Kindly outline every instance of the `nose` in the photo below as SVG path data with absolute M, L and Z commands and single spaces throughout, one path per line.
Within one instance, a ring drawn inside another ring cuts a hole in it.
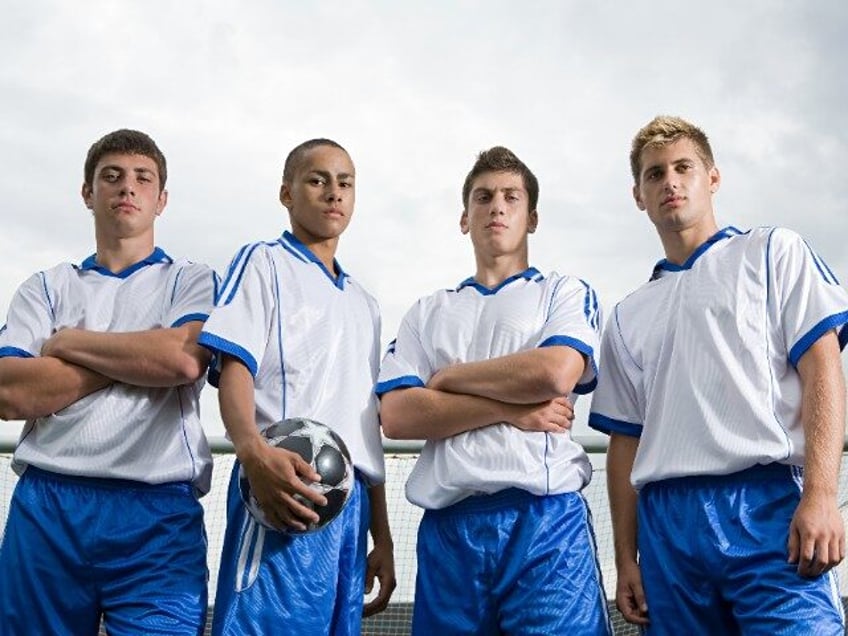
M 326 196 L 327 200 L 331 202 L 336 201 L 341 201 L 341 190 L 337 184 L 329 184 L 326 191 Z
M 492 216 L 501 215 L 505 213 L 505 208 L 504 201 L 502 196 L 492 196 L 490 207 L 490 215 Z
M 132 179 L 128 176 L 121 180 L 120 187 L 120 194 L 134 194 L 134 184 Z

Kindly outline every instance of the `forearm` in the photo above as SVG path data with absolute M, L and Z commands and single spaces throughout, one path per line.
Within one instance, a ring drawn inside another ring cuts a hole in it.
M 479 396 L 503 402 L 518 404 L 537 403 L 567 395 L 571 392 L 584 371 L 585 358 L 574 349 L 564 346 L 550 346 L 516 353 L 488 360 L 451 365 L 437 372 L 428 384 L 429 388 L 450 392 Z
M 638 496 L 631 483 L 631 472 L 638 444 L 638 438 L 613 433 L 611 437 L 607 453 L 607 483 L 614 540 L 615 561 L 617 567 L 630 563 L 636 563 L 638 558 L 637 535 L 637 510 Z
M 109 378 L 90 370 L 53 357 L 26 358 L 6 357 L 0 359 L 0 420 L 31 419 L 50 415 L 70 405 L 89 394 L 108 386 L 112 382 Z
M 370 532 L 375 545 L 384 545 L 391 548 L 393 544 L 389 523 L 384 483 L 369 487 L 370 511 Z
M 257 427 L 255 417 L 254 380 L 248 368 L 235 359 L 225 355 L 219 382 L 218 394 L 221 417 L 239 460 L 243 463 L 256 453 L 257 449 L 262 449 L 265 443 Z
M 382 396 L 380 416 L 384 434 L 391 439 L 441 439 L 507 419 L 509 410 L 515 410 L 514 406 L 479 396 L 449 393 L 428 388 L 412 387 L 390 391 Z
M 199 321 L 192 321 L 179 327 L 120 333 L 91 331 L 79 329 L 65 329 L 58 332 L 47 341 L 42 350 L 42 355 L 50 355 L 89 369 L 120 382 L 137 386 L 158 387 L 177 386 L 194 382 L 204 374 L 210 356 L 208 352 L 197 344 L 197 336 L 202 326 Z
M 805 443 L 804 496 L 821 496 L 836 501 L 841 456 L 845 433 L 845 409 L 846 391 L 844 377 L 840 363 L 838 341 L 834 332 L 830 332 L 815 342 L 799 361 L 798 369 L 802 382 L 801 420 L 804 428 Z

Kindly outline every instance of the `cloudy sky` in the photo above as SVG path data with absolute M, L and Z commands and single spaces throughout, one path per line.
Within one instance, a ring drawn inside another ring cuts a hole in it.
M 4 199 L 0 275 L 0 311 L 4 312 L 17 286 L 31 273 L 64 260 L 78 262 L 94 251 L 91 220 L 79 196 L 84 155 L 93 140 L 118 127 L 148 131 L 169 158 L 169 204 L 158 226 L 158 243 L 171 253 L 207 262 L 221 272 L 240 243 L 276 237 L 288 224 L 277 198 L 282 163 L 290 147 L 315 135 L 334 138 L 349 150 L 357 166 L 357 214 L 340 247 L 339 262 L 377 296 L 384 314 L 384 342 L 391 339 L 405 310 L 417 297 L 456 284 L 474 271 L 471 246 L 458 230 L 461 182 L 479 150 L 498 144 L 510 147 L 536 172 L 541 184 L 539 232 L 531 238 L 531 261 L 537 268 L 576 274 L 595 285 L 606 308 L 645 280 L 661 249 L 650 225 L 632 202 L 627 154 L 633 133 L 657 113 L 681 115 L 702 126 L 710 136 L 724 180 L 716 202 L 721 226 L 785 225 L 803 233 L 842 279 L 848 278 L 848 251 L 845 247 L 848 149 L 848 6 L 843 0 L 671 2 L 630 3 L 605 1 L 360 2 L 101 0 L 4 2 L 0 36 L 0 191 Z M 205 413 L 210 434 L 222 433 L 213 390 L 208 390 Z M 0 432 L 17 431 L 20 424 L 4 424 Z

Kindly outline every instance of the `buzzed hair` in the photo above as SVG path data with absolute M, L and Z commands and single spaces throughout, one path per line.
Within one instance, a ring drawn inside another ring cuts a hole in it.
M 528 195 L 530 213 L 536 209 L 539 193 L 539 187 L 538 180 L 529 168 L 510 150 L 502 146 L 496 146 L 480 152 L 471 170 L 466 177 L 462 191 L 463 208 L 467 210 L 471 190 L 474 180 L 483 173 L 494 172 L 508 172 L 517 174 L 521 176 Z
M 324 146 L 330 146 L 341 150 L 348 154 L 345 148 L 335 141 L 325 138 L 315 138 L 304 142 L 292 149 L 285 160 L 283 172 L 283 183 L 290 184 L 302 162 L 307 152 L 317 147 Z
M 695 146 L 697 153 L 708 169 L 714 168 L 715 163 L 710 144 L 706 134 L 698 127 L 679 117 L 669 116 L 657 116 L 637 133 L 633 140 L 630 156 L 630 162 L 635 184 L 639 185 L 642 166 L 641 161 L 641 155 L 646 148 L 652 148 L 661 147 L 685 138 L 691 140 Z
M 156 163 L 158 172 L 160 192 L 164 190 L 167 179 L 167 166 L 165 157 L 151 137 L 140 131 L 128 129 L 120 129 L 107 134 L 93 144 L 88 151 L 84 166 L 84 182 L 86 186 L 92 187 L 96 167 L 101 158 L 108 154 L 140 155 L 148 157 Z

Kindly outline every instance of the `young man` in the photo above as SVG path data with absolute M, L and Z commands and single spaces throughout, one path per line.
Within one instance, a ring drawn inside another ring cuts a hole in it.
M 392 542 L 389 529 L 384 490 L 384 464 L 374 388 L 379 361 L 380 321 L 377 302 L 334 260 L 339 240 L 354 212 L 355 175 L 352 161 L 341 145 L 326 139 L 314 139 L 297 146 L 286 159 L 279 199 L 288 211 L 292 229 L 275 241 L 246 245 L 233 259 L 215 309 L 199 340 L 216 353 L 217 361 L 209 381 L 218 385 L 222 418 L 255 495 L 269 519 L 284 531 L 268 531 L 251 517 L 240 499 L 236 464 L 229 490 L 227 527 L 218 582 L 213 634 L 273 633 L 359 635 L 362 616 L 384 610 L 395 585 Z M 292 497 L 297 493 L 320 505 L 327 502 L 304 483 L 320 478 L 297 454 L 268 446 L 260 431 L 288 417 L 307 417 L 327 424 L 342 437 L 350 451 L 356 470 L 355 490 L 341 514 L 322 530 L 302 535 L 285 533 L 284 528 L 305 529 L 307 521 L 317 521 L 318 515 Z M 363 597 L 376 575 L 380 585 L 379 595 L 363 609 Z M 368 526 L 375 546 L 366 560 Z
M 457 287 L 420 299 L 407 314 L 383 362 L 378 385 L 383 429 L 388 438 L 427 440 L 406 487 L 409 500 L 425 509 L 418 535 L 418 567 L 413 624 L 415 634 L 609 634 L 610 628 L 587 504 L 579 491 L 591 480 L 591 465 L 582 447 L 572 440 L 568 431 L 573 414 L 569 393 L 589 393 L 595 385 L 595 352 L 599 337 L 599 305 L 594 291 L 582 280 L 552 273 L 546 277 L 528 264 L 528 237 L 537 227 L 538 182 L 528 167 L 506 148 L 496 147 L 481 153 L 465 181 L 460 230 L 471 237 L 477 272 Z
M 616 305 L 605 333 L 602 350 L 603 372 L 593 401 L 590 425 L 609 434 L 608 475 L 618 577 L 617 604 L 627 620 L 648 626 L 650 634 L 843 634 L 843 615 L 832 568 L 843 559 L 845 536 L 836 498 L 845 419 L 845 385 L 838 355 L 845 343 L 848 297 L 819 256 L 796 233 L 766 226 L 743 233 L 731 227 L 717 229 L 712 199 L 721 182 L 706 135 L 680 118 L 657 117 L 635 135 L 631 156 L 635 201 L 656 227 L 667 258 L 657 263 L 650 281 Z
M 199 396 L 210 354 L 196 344 L 196 337 L 214 302 L 215 275 L 207 266 L 173 259 L 154 244 L 154 223 L 167 204 L 165 157 L 147 134 L 122 129 L 102 137 L 88 151 L 81 194 L 94 219 L 96 252 L 79 265 L 63 264 L 35 274 L 21 286 L 11 303 L 6 326 L 0 333 L 0 417 L 27 420 L 12 463 L 21 477 L 14 492 L 0 554 L 0 625 L 4 634 L 97 634 L 102 615 L 109 634 L 202 634 L 207 612 L 206 539 L 198 496 L 209 490 L 212 462 L 199 419 Z

